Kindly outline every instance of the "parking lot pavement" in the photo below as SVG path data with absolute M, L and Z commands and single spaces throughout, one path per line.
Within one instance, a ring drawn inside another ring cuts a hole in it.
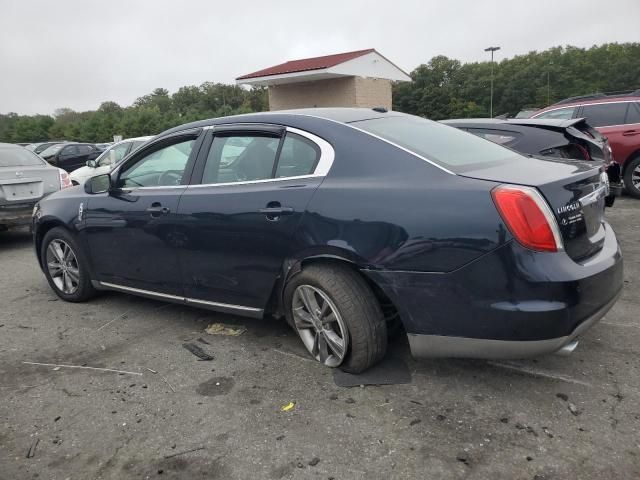
M 625 290 L 612 311 L 582 338 L 579 347 L 570 357 L 551 356 L 529 361 L 411 360 L 403 341 L 395 340 L 390 351 L 407 358 L 414 379 L 411 384 L 346 389 L 335 386 L 331 371 L 309 360 L 295 334 L 277 320 L 256 321 L 114 293 L 105 294 L 83 305 L 59 301 L 38 269 L 27 232 L 0 233 L 1 298 L 0 325 L 0 479 L 46 478 L 53 479 L 202 478 L 238 479 L 277 478 L 349 479 L 366 478 L 608 479 L 640 477 L 640 325 L 637 289 L 640 267 L 640 201 L 622 197 L 607 214 L 622 243 L 625 260 Z M 248 330 L 240 336 L 212 336 L 203 332 L 212 321 L 243 325 Z M 201 361 L 182 346 L 192 341 L 215 358 L 211 361 Z M 131 373 L 35 365 L 23 362 L 85 366 L 117 370 Z M 280 409 L 291 402 L 296 403 L 288 412 Z

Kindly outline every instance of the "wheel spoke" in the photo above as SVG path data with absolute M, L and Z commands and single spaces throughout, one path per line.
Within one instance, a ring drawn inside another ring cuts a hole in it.
M 76 285 L 79 281 L 79 272 L 78 268 L 68 267 L 67 272 L 68 275 L 74 283 Z
M 52 277 L 57 276 L 62 272 L 62 268 L 61 264 L 56 261 L 51 261 L 47 263 L 49 271 L 49 272 Z
M 322 305 L 320 308 L 319 318 L 322 320 L 324 317 L 330 313 L 333 313 L 331 309 L 331 307 L 329 303 L 326 299 L 322 298 Z
M 325 326 L 337 321 L 337 319 L 335 313 L 331 310 L 330 314 L 322 318 L 322 324 L 325 325 Z
M 328 347 L 326 338 L 324 334 L 318 334 L 317 337 L 317 341 L 319 350 L 320 362 L 324 364 L 327 360 L 329 356 Z
M 338 336 L 334 331 L 326 330 L 323 332 L 326 343 L 335 356 L 341 359 L 344 355 L 344 343 L 343 339 Z
M 49 246 L 49 248 L 52 253 L 59 263 L 64 263 L 64 255 L 60 246 L 58 242 L 53 241 Z
M 315 318 L 319 309 L 317 302 L 315 298 L 315 293 L 311 289 L 305 288 L 300 289 L 302 300 L 308 312 Z
M 71 293 L 73 289 L 73 285 L 71 280 L 67 272 L 65 270 L 63 273 L 63 279 L 64 289 L 63 289 L 65 293 Z
M 306 329 L 313 328 L 313 325 L 311 315 L 301 306 L 293 309 L 294 321 L 297 328 L 302 329 Z

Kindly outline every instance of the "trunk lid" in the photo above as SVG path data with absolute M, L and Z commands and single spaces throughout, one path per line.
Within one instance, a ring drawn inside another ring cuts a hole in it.
M 520 161 L 474 170 L 466 171 L 462 175 L 467 177 L 497 182 L 535 187 L 543 196 L 553 211 L 562 237 L 565 250 L 570 257 L 577 261 L 584 259 L 598 252 L 602 247 L 605 235 L 604 218 L 605 197 L 609 192 L 603 165 L 598 162 L 590 162 L 553 159 L 542 159 L 531 157 L 524 161 Z
M 40 166 L 22 166 L 0 167 L 0 205 L 6 206 L 11 205 L 34 203 L 41 198 L 60 189 L 59 173 L 57 169 L 45 165 Z

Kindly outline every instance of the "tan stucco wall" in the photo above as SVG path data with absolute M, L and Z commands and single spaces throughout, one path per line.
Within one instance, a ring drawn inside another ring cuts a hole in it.
M 386 80 L 356 77 L 347 77 L 343 78 L 329 79 L 310 82 L 301 82 L 281 85 L 269 86 L 269 102 L 270 110 L 277 110 L 310 107 L 374 107 L 381 106 L 391 110 L 391 82 Z

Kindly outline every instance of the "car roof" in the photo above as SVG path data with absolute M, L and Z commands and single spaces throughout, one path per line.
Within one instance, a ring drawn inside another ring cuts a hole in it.
M 338 107 L 334 108 L 308 108 L 250 113 L 225 117 L 220 117 L 203 120 L 181 125 L 165 131 L 159 134 L 158 137 L 186 130 L 230 123 L 242 123 L 243 121 L 253 123 L 271 123 L 274 116 L 282 117 L 291 116 L 292 118 L 298 116 L 305 116 L 318 118 L 340 123 L 349 123 L 379 118 L 396 117 L 410 115 L 394 111 L 381 111 L 370 108 L 347 108 Z

